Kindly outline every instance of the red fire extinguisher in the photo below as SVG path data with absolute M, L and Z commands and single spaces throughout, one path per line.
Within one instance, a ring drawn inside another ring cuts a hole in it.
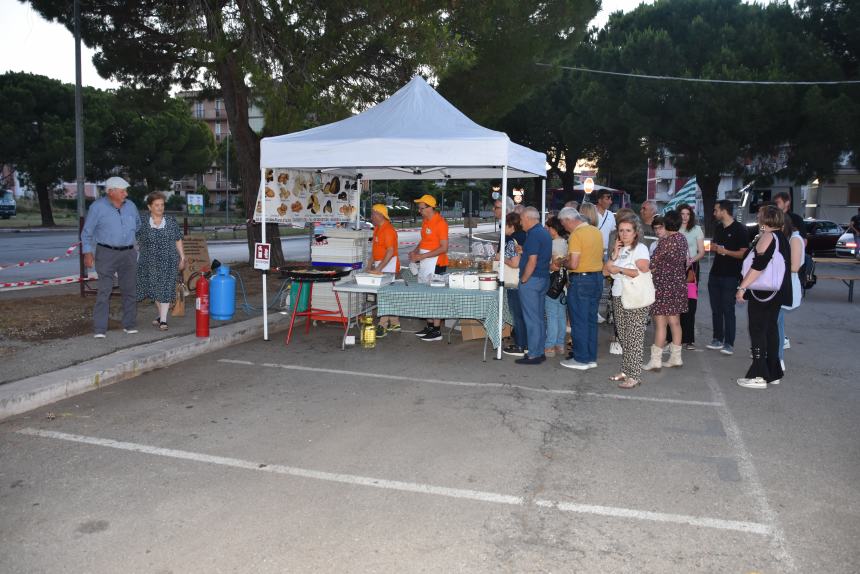
M 204 272 L 201 274 L 196 284 L 196 337 L 209 337 L 209 283 Z

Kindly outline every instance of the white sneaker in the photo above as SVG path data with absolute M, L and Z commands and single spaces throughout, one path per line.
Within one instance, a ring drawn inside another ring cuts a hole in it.
M 791 348 L 790 339 L 787 337 L 784 338 L 783 349 L 789 349 Z
M 785 363 L 783 359 L 780 359 L 780 362 L 781 368 L 785 374 L 786 371 L 786 367 Z
M 139 330 L 135 328 L 124 328 L 123 331 L 127 334 L 135 334 L 139 333 Z
M 599 365 L 595 362 L 589 362 L 587 365 L 589 369 L 597 368 L 598 366 Z
M 609 351 L 611 355 L 622 355 L 623 351 L 620 342 L 616 341 L 614 341 L 610 343 Z
M 744 378 L 740 378 L 736 381 L 738 385 L 746 388 L 755 389 L 767 389 L 767 383 L 762 377 L 756 377 L 751 379 Z
M 94 336 L 94 338 L 98 339 L 102 339 L 106 338 L 106 334 L 104 333 L 95 333 Z
M 587 370 L 591 367 L 586 363 L 580 363 L 573 359 L 568 359 L 560 362 L 560 365 L 564 367 L 579 370 Z
M 770 384 L 775 385 L 779 385 L 781 381 L 781 379 L 777 379 L 775 380 L 770 382 Z

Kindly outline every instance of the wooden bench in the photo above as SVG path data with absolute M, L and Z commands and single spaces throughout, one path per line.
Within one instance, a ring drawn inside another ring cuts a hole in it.
M 819 280 L 825 279 L 830 280 L 838 280 L 843 282 L 849 289 L 848 301 L 853 303 L 853 297 L 854 281 L 860 280 L 860 275 L 830 274 L 816 274 L 816 278 Z
M 860 275 L 857 274 L 857 270 L 860 270 L 860 260 L 853 258 L 825 257 L 814 257 L 815 264 L 835 264 L 839 266 L 839 269 L 833 271 L 827 270 L 823 273 L 816 273 L 816 278 L 821 279 L 842 281 L 849 289 L 848 301 L 853 303 L 853 297 L 854 281 L 860 280 Z

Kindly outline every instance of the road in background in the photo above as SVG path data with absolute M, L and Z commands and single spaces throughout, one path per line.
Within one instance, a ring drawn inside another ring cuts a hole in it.
M 77 242 L 77 234 L 73 231 L 62 232 L 44 232 L 4 233 L 0 234 L 0 267 L 18 262 L 45 259 L 61 255 L 71 246 Z M 54 262 L 0 270 L 0 283 L 37 280 L 71 276 L 79 273 L 78 250 L 71 255 Z M 241 262 L 246 260 L 248 254 L 245 240 L 238 241 L 213 241 L 209 243 L 210 256 L 225 263 Z M 309 256 L 309 240 L 307 236 L 293 236 L 282 239 L 282 246 L 286 260 L 307 260 Z M 452 226 L 450 231 L 452 243 L 458 249 L 466 250 L 468 231 L 461 226 Z M 417 231 L 400 230 L 399 235 L 400 242 L 406 244 L 417 242 L 419 235 Z M 486 233 L 494 230 L 494 224 L 486 223 L 481 225 L 473 231 Z M 415 245 L 401 245 L 401 256 L 405 259 L 405 255 Z

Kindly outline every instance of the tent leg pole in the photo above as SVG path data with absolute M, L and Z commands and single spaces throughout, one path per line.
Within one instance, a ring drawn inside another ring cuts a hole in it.
M 501 196 L 502 208 L 500 232 L 500 253 L 499 278 L 500 284 L 498 292 L 498 310 L 499 322 L 497 326 L 499 343 L 496 354 L 496 359 L 501 361 L 502 355 L 503 339 L 502 335 L 504 319 L 503 311 L 504 301 L 504 271 L 505 223 L 507 207 L 507 176 L 508 174 L 507 165 L 502 167 L 502 177 Z
M 258 191 L 258 197 L 262 205 L 261 230 L 261 242 L 266 244 L 266 204 L 264 191 L 265 185 L 265 169 L 261 167 L 260 187 Z M 269 341 L 268 326 L 267 282 L 267 273 L 265 270 L 262 274 L 263 308 L 263 337 L 264 341 Z
M 546 179 L 541 177 L 541 189 L 542 187 L 541 196 L 541 224 L 545 226 L 547 209 L 546 208 Z

